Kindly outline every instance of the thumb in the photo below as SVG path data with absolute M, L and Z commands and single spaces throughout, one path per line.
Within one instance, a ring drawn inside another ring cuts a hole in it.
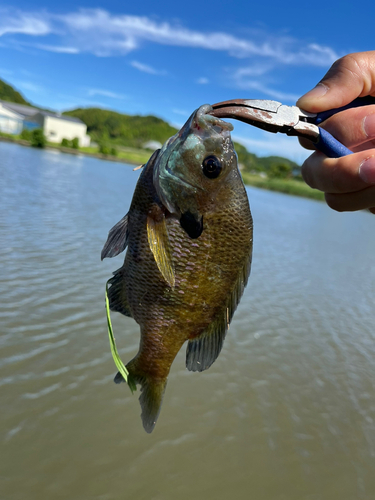
M 336 61 L 316 87 L 301 97 L 297 102 L 297 106 L 307 111 L 315 113 L 344 106 L 352 101 L 356 98 L 371 95 L 375 95 L 375 50 L 366 52 L 349 54 Z

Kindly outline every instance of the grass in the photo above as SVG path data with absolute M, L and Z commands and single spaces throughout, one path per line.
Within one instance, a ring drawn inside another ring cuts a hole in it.
M 284 193 L 324 201 L 324 194 L 320 191 L 311 188 L 302 181 L 291 179 L 263 178 L 262 177 L 245 172 L 241 172 L 245 184 L 260 188 Z
M 118 151 L 118 153 L 117 157 L 124 160 L 125 161 L 134 164 L 141 165 L 147 163 L 152 153 L 152 152 L 141 150 L 137 151 L 128 151 L 126 152 L 122 151 Z
M 98 147 L 81 147 L 78 151 L 84 154 L 98 155 L 101 158 L 116 159 L 128 163 L 136 165 L 146 164 L 152 153 L 152 152 L 145 150 L 139 150 L 131 148 L 116 148 L 117 152 L 117 155 L 104 155 L 98 152 Z M 58 147 L 56 144 L 53 146 Z

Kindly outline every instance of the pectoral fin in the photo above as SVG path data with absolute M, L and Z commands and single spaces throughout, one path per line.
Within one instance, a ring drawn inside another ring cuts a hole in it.
M 148 215 L 147 220 L 147 232 L 149 245 L 154 257 L 159 270 L 168 284 L 173 288 L 175 283 L 175 278 L 172 260 L 172 256 L 166 224 L 165 218 L 163 215 L 158 221 L 149 216 Z
M 102 250 L 101 255 L 101 260 L 107 257 L 112 257 L 116 256 L 126 249 L 128 241 L 128 215 L 126 214 L 109 232 L 107 240 Z

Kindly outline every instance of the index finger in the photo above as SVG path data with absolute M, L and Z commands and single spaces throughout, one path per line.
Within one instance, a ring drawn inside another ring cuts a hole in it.
M 375 50 L 366 52 L 349 54 L 336 61 L 316 87 L 300 98 L 297 102 L 297 106 L 309 112 L 318 113 L 330 109 L 338 108 L 352 102 L 355 98 L 370 95 L 375 95 Z

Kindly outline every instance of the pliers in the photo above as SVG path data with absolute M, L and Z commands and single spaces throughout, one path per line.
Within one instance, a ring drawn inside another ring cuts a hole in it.
M 319 113 L 311 113 L 304 111 L 296 106 L 288 106 L 276 101 L 270 100 L 259 100 L 237 99 L 222 102 L 212 105 L 213 110 L 210 114 L 220 118 L 231 118 L 236 119 L 273 133 L 280 132 L 292 136 L 304 137 L 312 141 L 316 148 L 331 158 L 337 158 L 351 154 L 352 152 L 325 130 L 318 125 L 331 116 L 341 111 L 357 107 L 375 104 L 375 98 L 370 96 L 358 98 L 346 106 Z

